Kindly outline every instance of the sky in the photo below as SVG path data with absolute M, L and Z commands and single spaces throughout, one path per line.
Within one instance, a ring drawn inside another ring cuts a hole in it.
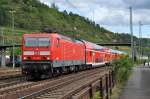
M 142 23 L 142 37 L 146 38 L 150 38 L 150 0 L 40 0 L 40 1 L 49 6 L 51 6 L 51 3 L 55 3 L 58 7 L 60 12 L 61 11 L 67 10 L 69 13 L 70 11 L 72 12 L 88 18 L 95 22 L 101 26 L 113 32 L 122 33 L 130 33 L 129 20 L 129 6 L 131 6 L 133 10 L 133 34 L 138 37 L 139 37 L 139 21 L 143 22 Z

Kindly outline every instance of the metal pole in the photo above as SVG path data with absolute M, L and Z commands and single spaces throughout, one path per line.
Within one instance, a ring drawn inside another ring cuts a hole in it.
M 0 31 L 2 39 L 1 45 L 3 46 L 4 44 L 4 38 L 3 29 L 4 28 L 0 27 Z
M 13 36 L 14 34 L 14 11 L 12 14 L 12 26 Z M 14 41 L 13 48 L 13 68 L 15 68 L 15 59 L 14 50 L 14 46 L 15 42 Z
M 133 29 L 132 16 L 132 7 L 129 7 L 130 13 L 130 27 L 131 39 L 131 47 L 132 59 L 133 64 L 134 62 L 134 47 L 133 34 Z
M 95 23 L 95 15 L 94 17 L 95 14 L 94 7 L 92 13 L 93 11 L 93 20 Z
M 141 25 L 142 25 L 140 20 L 139 23 L 139 59 L 141 63 Z
M 9 11 L 12 15 L 12 30 L 13 36 L 14 34 L 14 13 L 17 11 Z M 15 41 L 13 43 L 13 68 L 15 68 L 15 54 L 14 56 L 15 52 L 14 54 Z M 14 36 L 14 37 L 15 37 L 16 36 Z
M 1 32 L 2 40 L 2 44 L 4 47 L 4 37 L 3 28 L 1 28 Z
M 94 7 L 92 13 L 93 11 L 93 22 L 95 22 L 95 14 Z M 95 26 L 94 24 L 93 33 L 94 35 L 96 31 L 95 29 Z
M 6 54 L 6 49 L 2 49 L 1 52 L 1 59 L 0 57 L 1 62 L 1 66 L 4 67 L 6 66 L 6 58 L 5 60 Z M 4 46 L 4 39 L 3 28 L 1 26 L 0 31 L 1 29 L 2 42 L 2 46 Z
M 95 13 L 94 8 L 92 8 L 90 9 L 92 18 L 93 23 L 96 23 L 95 22 Z M 95 25 L 93 24 L 93 30 L 91 31 L 93 35 L 94 33 L 95 35 L 96 30 L 95 29 Z
M 147 46 L 150 50 L 149 43 L 149 39 L 147 39 Z M 148 51 L 148 65 L 149 67 L 149 62 L 150 54 Z M 149 35 L 146 36 L 149 38 Z

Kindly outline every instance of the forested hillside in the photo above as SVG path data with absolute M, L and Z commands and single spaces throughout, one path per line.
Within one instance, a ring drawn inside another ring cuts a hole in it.
M 18 44 L 21 40 L 21 37 L 20 37 L 22 33 L 26 33 L 33 32 L 41 31 L 46 27 L 53 29 L 53 30 L 65 35 L 72 36 L 70 37 L 75 37 L 76 34 L 80 35 L 79 39 L 80 38 L 94 42 L 100 43 L 103 42 L 130 42 L 130 35 L 126 34 L 122 34 L 112 33 L 111 30 L 107 30 L 94 22 L 88 19 L 78 15 L 71 12 L 63 11 L 65 12 L 59 12 L 56 6 L 53 4 L 52 8 L 51 8 L 37 0 L 0 0 L 0 26 L 3 27 L 4 35 L 6 42 L 9 44 L 13 37 L 16 41 Z M 15 25 L 15 34 L 12 34 L 11 28 L 12 24 L 12 18 L 14 15 Z M 11 12 L 11 11 L 14 11 L 13 16 Z M 136 36 L 135 39 L 137 39 Z

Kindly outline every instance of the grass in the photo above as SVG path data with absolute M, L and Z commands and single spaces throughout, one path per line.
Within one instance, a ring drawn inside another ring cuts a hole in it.
M 118 84 L 120 85 L 116 85 L 112 90 L 112 94 L 110 98 L 111 99 L 118 99 L 121 92 L 124 84 Z
M 119 94 L 120 94 L 124 85 L 125 84 L 118 84 L 120 85 L 116 85 L 112 90 L 112 96 L 111 94 L 110 99 L 118 99 L 119 98 Z M 96 92 L 94 98 L 91 99 L 101 99 L 100 96 L 100 92 Z
M 1 31 L 3 32 L 3 37 L 1 32 L 0 34 L 0 39 L 1 39 L 5 38 L 4 39 L 4 41 L 5 43 L 3 44 L 8 45 L 12 45 L 12 43 L 19 44 L 21 44 L 22 36 L 23 33 L 27 33 L 36 32 L 36 31 L 27 30 L 21 29 L 15 29 L 15 31 L 13 34 L 12 29 L 13 28 L 7 27 L 1 27 Z M 0 42 L 0 44 L 2 44 L 2 40 Z
M 98 91 L 94 94 L 94 98 L 92 99 L 101 99 L 100 96 L 100 92 Z

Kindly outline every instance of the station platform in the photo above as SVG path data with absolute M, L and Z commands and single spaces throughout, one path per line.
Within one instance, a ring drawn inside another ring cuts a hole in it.
M 127 83 L 120 94 L 119 99 L 150 99 L 150 66 L 147 65 L 145 66 L 142 65 L 142 66 L 135 67 L 133 70 L 133 72 Z

